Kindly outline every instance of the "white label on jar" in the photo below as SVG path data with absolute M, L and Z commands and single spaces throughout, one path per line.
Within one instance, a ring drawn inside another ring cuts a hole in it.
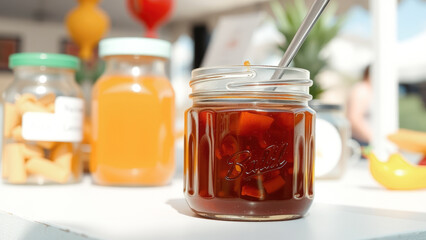
M 83 109 L 84 105 L 83 100 L 77 98 L 60 96 L 56 98 L 55 103 L 55 114 L 61 114 L 59 115 L 66 114 L 78 114 L 82 115 L 83 113 Z
M 83 102 L 81 99 L 69 97 L 57 97 L 55 101 L 55 113 L 29 112 L 24 113 L 22 119 L 22 135 L 25 140 L 34 141 L 44 141 L 67 142 L 79 142 L 82 140 L 83 114 Z
M 327 121 L 322 119 L 317 118 L 316 123 L 316 144 L 315 155 L 315 176 L 318 177 L 323 176 L 329 173 L 336 167 L 339 162 L 341 158 L 342 150 L 342 140 L 337 129 L 333 125 Z

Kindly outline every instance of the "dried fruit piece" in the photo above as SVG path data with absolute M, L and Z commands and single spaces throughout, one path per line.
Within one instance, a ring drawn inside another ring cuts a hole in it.
M 238 131 L 238 135 L 245 136 L 258 136 L 259 134 L 264 132 L 269 129 L 274 120 L 274 119 L 268 116 L 262 115 L 246 112 L 242 112 L 240 118 Z
M 26 112 L 48 112 L 47 108 L 42 104 L 38 102 L 35 96 L 31 94 L 23 94 L 16 102 L 16 106 L 18 110 L 21 115 L 25 113 Z
M 238 144 L 237 139 L 233 136 L 229 134 L 222 139 L 221 146 L 221 152 L 224 154 L 221 156 L 231 155 L 237 152 L 238 150 Z
M 29 102 L 25 102 L 20 105 L 19 106 L 19 110 L 21 114 L 24 114 L 26 112 L 49 112 L 47 108 L 40 104 L 36 103 Z
M 278 190 L 285 185 L 285 181 L 281 176 L 277 176 L 271 180 L 267 181 L 264 182 L 263 185 L 267 193 L 270 194 Z
M 4 146 L 2 154 L 2 163 L 1 161 L 2 167 L 2 177 L 5 179 L 7 179 L 9 175 L 9 161 L 8 159 L 10 155 L 9 151 L 11 151 L 7 148 L 10 148 L 10 144 L 8 144 Z
M 255 198 L 260 199 L 264 198 L 263 194 L 256 188 L 251 186 L 245 185 L 242 188 L 241 195 L 244 196 L 254 197 Z
M 72 144 L 70 143 L 60 143 L 52 150 L 51 157 L 52 161 L 66 169 L 71 170 L 72 154 Z
M 265 134 L 268 130 L 273 122 L 274 122 L 274 118 L 264 115 L 247 112 L 242 112 L 240 118 L 238 122 L 239 123 L 237 131 L 237 135 L 241 136 L 252 137 L 256 137 L 258 145 L 262 148 L 267 148 L 268 144 L 265 140 Z
M 287 128 L 285 129 L 290 129 L 294 128 L 295 121 L 294 119 L 294 115 L 295 114 L 286 112 L 282 112 L 278 114 L 276 118 L 277 119 L 277 123 L 282 127 Z
M 36 144 L 41 147 L 45 149 L 51 150 L 49 149 L 51 149 L 55 146 L 56 142 L 42 141 L 37 141 Z
M 17 104 L 20 103 L 28 101 L 31 102 L 35 103 L 37 100 L 37 99 L 33 94 L 27 93 L 25 93 L 21 95 L 16 102 Z
M 60 183 L 66 183 L 68 180 L 70 171 L 54 163 L 47 159 L 43 158 L 36 157 L 31 159 L 27 161 L 26 168 L 29 173 L 37 174 L 41 175 L 47 179 Z
M 222 158 L 222 156 L 219 149 L 217 148 L 215 148 L 215 155 L 217 159 L 221 160 Z
M 23 144 L 19 143 L 14 143 L 10 144 L 6 144 L 4 150 L 5 151 L 3 161 L 7 161 L 7 170 L 8 174 L 6 174 L 8 177 L 8 181 L 11 183 L 25 183 L 27 177 L 25 167 L 25 159 L 22 152 L 23 148 Z
M 24 158 L 29 159 L 29 158 L 38 157 L 42 157 L 44 156 L 44 152 L 42 148 L 38 146 L 30 145 L 26 144 L 24 145 L 22 150 Z
M 19 124 L 18 126 L 14 127 L 12 131 L 11 136 L 15 141 L 22 141 L 24 140 L 22 136 L 22 128 Z
M 11 103 L 5 103 L 4 108 L 4 135 L 6 138 L 10 137 L 13 129 L 15 127 L 20 124 L 20 117 L 19 112 L 16 106 L 17 105 L 15 105 Z
M 280 171 L 281 170 L 274 170 L 276 171 L 271 171 L 267 172 L 260 176 L 263 176 L 265 180 L 269 180 L 272 179 L 277 176 L 281 174 Z
M 51 105 L 49 104 L 54 104 L 56 97 L 57 96 L 53 93 L 49 93 L 47 94 L 42 97 L 38 99 L 38 102 L 46 106 Z

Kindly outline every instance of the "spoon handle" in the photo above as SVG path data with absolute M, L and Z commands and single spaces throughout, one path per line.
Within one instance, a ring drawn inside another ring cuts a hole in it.
M 295 56 L 308 35 L 314 25 L 320 16 L 330 0 L 316 0 L 313 4 L 294 37 L 291 41 L 287 49 L 284 54 L 284 55 L 279 64 L 279 66 L 284 67 L 288 67 L 288 66 Z M 274 73 L 274 78 L 279 77 L 282 71 Z

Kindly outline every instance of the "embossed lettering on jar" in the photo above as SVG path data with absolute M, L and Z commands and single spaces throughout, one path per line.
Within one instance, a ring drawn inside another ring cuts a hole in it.
M 275 220 L 299 218 L 306 214 L 313 200 L 314 127 L 315 113 L 307 104 L 310 99 L 309 88 L 313 82 L 309 79 L 309 72 L 303 69 L 260 66 L 234 66 L 218 68 L 206 68 L 194 70 L 191 82 L 193 105 L 186 113 L 184 184 L 184 193 L 189 206 L 200 215 L 213 218 L 243 220 Z M 282 71 L 282 76 L 278 79 L 270 79 L 275 71 Z

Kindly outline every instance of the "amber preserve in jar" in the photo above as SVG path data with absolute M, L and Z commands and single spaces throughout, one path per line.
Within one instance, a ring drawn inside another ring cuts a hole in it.
M 251 220 L 255 221 L 292 219 L 302 217 L 309 209 L 314 197 L 314 140 L 315 112 L 306 104 L 310 100 L 309 87 L 313 84 L 309 77 L 309 72 L 303 69 L 266 66 L 230 66 L 198 69 L 193 71 L 191 83 L 193 105 L 186 113 L 184 179 L 184 194 L 191 209 L 201 216 L 213 218 L 233 220 Z M 270 79 L 280 73 L 278 78 Z

